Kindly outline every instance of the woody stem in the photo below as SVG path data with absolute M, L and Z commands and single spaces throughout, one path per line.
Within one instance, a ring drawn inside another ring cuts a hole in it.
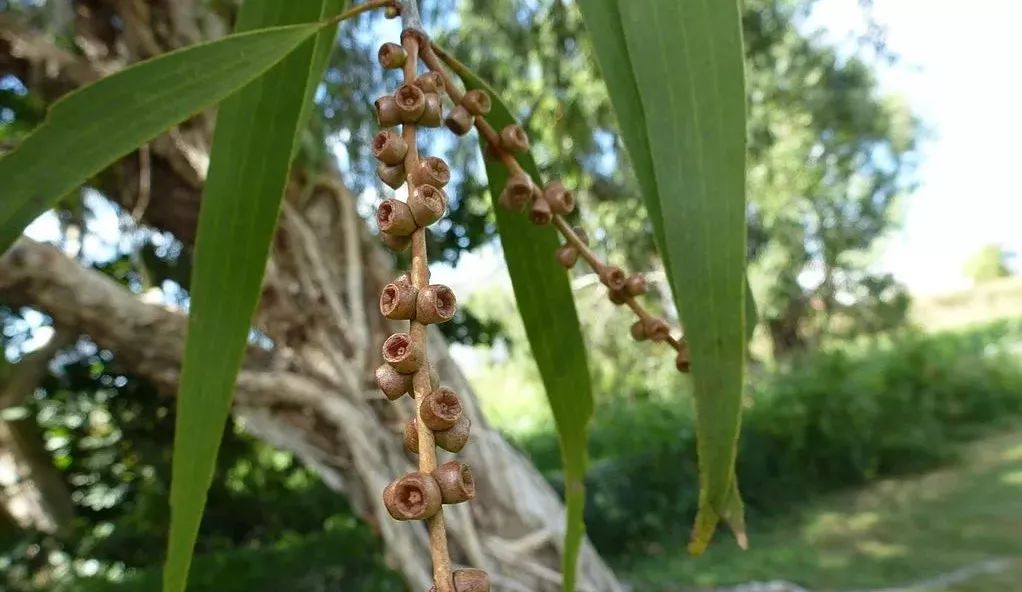
M 410 339 L 421 348 L 423 364 L 413 377 L 413 391 L 416 409 L 419 456 L 419 470 L 425 474 L 433 474 L 438 464 L 434 435 L 422 418 L 421 408 L 424 400 L 432 389 L 427 350 L 427 325 L 412 319 L 409 331 Z M 427 520 L 434 580 L 438 592 L 453 592 L 452 571 L 442 507 L 439 512 Z M 418 12 L 415 0 L 402 0 L 402 14 L 406 25 L 418 24 L 419 28 L 408 30 L 402 36 L 402 44 L 407 54 L 404 70 L 404 79 L 407 84 L 412 84 L 417 75 L 417 62 L 420 46 L 420 39 L 424 39 L 418 19 Z M 420 291 L 429 284 L 429 275 L 425 227 L 419 227 L 412 234 L 411 282 Z M 412 123 L 404 123 L 402 127 L 403 138 L 408 146 L 404 164 L 407 175 L 406 181 L 409 195 L 415 191 L 412 173 L 419 166 L 416 125 Z

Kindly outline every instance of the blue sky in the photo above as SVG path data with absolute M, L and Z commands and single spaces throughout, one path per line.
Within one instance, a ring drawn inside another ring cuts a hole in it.
M 1015 0 L 972 0 L 966 3 L 946 0 L 875 0 L 874 16 L 887 29 L 887 46 L 902 59 L 892 67 L 880 69 L 879 77 L 885 91 L 904 96 L 927 129 L 918 176 L 919 188 L 903 205 L 902 227 L 881 245 L 880 266 L 895 273 L 916 294 L 944 292 L 969 286 L 961 271 L 966 260 L 985 244 L 998 243 L 1022 256 L 1022 187 L 1019 182 L 1022 130 L 1022 87 L 1017 28 L 1022 20 L 1022 2 Z M 864 28 L 858 0 L 821 0 L 811 20 L 832 42 L 841 43 Z

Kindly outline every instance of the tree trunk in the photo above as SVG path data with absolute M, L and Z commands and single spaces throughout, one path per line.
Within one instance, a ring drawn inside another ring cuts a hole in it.
M 349 497 L 353 507 L 381 532 L 390 564 L 404 574 L 412 590 L 427 590 L 431 584 L 426 533 L 422 525 L 393 522 L 382 506 L 381 491 L 393 478 L 413 469 L 413 460 L 402 448 L 401 428 L 412 410 L 409 400 L 390 404 L 376 389 L 373 378 L 383 340 L 396 328 L 375 312 L 379 291 L 395 274 L 391 260 L 356 213 L 354 200 L 335 172 L 294 171 L 268 268 L 256 325 L 273 341 L 273 350 L 251 349 L 238 380 L 234 411 L 254 435 L 292 452 L 318 471 L 328 485 Z M 559 498 L 534 467 L 485 422 L 469 385 L 449 356 L 440 334 L 432 332 L 430 351 L 442 381 L 460 393 L 473 424 L 471 442 L 460 456 L 474 468 L 478 497 L 474 502 L 448 507 L 448 531 L 456 561 L 492 572 L 495 590 L 530 592 L 558 590 L 564 512 Z M 139 299 L 96 271 L 85 269 L 53 247 L 23 239 L 0 260 L 0 297 L 12 304 L 30 306 L 50 315 L 56 323 L 88 335 L 99 345 L 114 352 L 117 362 L 171 396 L 176 390 L 186 323 L 183 313 Z M 48 99 L 130 62 L 214 35 L 224 28 L 193 1 L 94 1 L 75 2 L 75 38 L 85 58 L 61 49 L 45 35 L 0 19 L 0 66 L 11 69 L 30 89 Z M 192 241 L 208 155 L 210 118 L 202 115 L 155 140 L 99 176 L 98 189 L 149 224 L 172 233 L 187 245 Z M 621 590 L 613 575 L 587 542 L 579 564 L 579 589 L 603 592 Z M 113 13 L 123 21 L 124 27 L 108 26 Z

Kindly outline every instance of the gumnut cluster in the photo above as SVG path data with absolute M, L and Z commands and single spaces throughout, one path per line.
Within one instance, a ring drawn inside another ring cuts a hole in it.
M 384 244 L 394 251 L 412 250 L 412 268 L 383 287 L 379 302 L 380 314 L 393 321 L 408 321 L 408 330 L 390 335 L 382 345 L 383 362 L 375 372 L 376 383 L 387 398 L 394 402 L 408 395 L 414 400 L 415 412 L 404 427 L 404 446 L 410 453 L 418 455 L 418 469 L 391 482 L 383 492 L 383 502 L 389 514 L 398 521 L 425 521 L 429 530 L 435 582 L 433 590 L 444 592 L 489 592 L 488 574 L 478 569 L 452 569 L 448 552 L 442 505 L 466 502 L 475 497 L 475 482 L 468 464 L 455 460 L 438 464 L 436 447 L 457 454 L 468 442 L 471 424 L 458 393 L 441 385 L 429 362 L 427 348 L 427 326 L 451 320 L 458 306 L 454 292 L 447 286 L 429 283 L 426 230 L 446 214 L 448 197 L 444 189 L 450 180 L 450 168 L 442 158 L 418 155 L 416 128 L 446 126 L 460 134 L 472 127 L 475 117 L 489 109 L 489 95 L 475 94 L 473 100 L 458 104 L 445 115 L 443 101 L 445 80 L 435 72 L 417 73 L 417 55 L 424 40 L 420 32 L 406 31 L 402 36 L 402 44 L 386 43 L 379 49 L 378 60 L 383 68 L 404 70 L 404 83 L 374 103 L 381 130 L 372 140 L 372 153 L 378 161 L 377 174 L 381 181 L 395 190 L 407 185 L 406 201 L 393 197 L 382 200 L 377 209 L 377 221 Z

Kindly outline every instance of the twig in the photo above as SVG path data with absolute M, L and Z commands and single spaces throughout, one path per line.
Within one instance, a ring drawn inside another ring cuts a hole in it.
M 361 14 L 368 11 L 381 8 L 393 7 L 399 5 L 400 0 L 371 0 L 355 6 L 331 18 L 326 22 L 335 23 L 343 21 Z
M 132 209 L 131 216 L 136 225 L 140 224 L 144 214 L 150 202 L 151 186 L 151 161 L 150 148 L 148 142 L 139 147 L 139 169 L 138 196 Z
M 401 13 L 402 25 L 404 29 L 411 29 L 422 32 L 424 31 L 422 24 L 417 0 L 396 0 Z

